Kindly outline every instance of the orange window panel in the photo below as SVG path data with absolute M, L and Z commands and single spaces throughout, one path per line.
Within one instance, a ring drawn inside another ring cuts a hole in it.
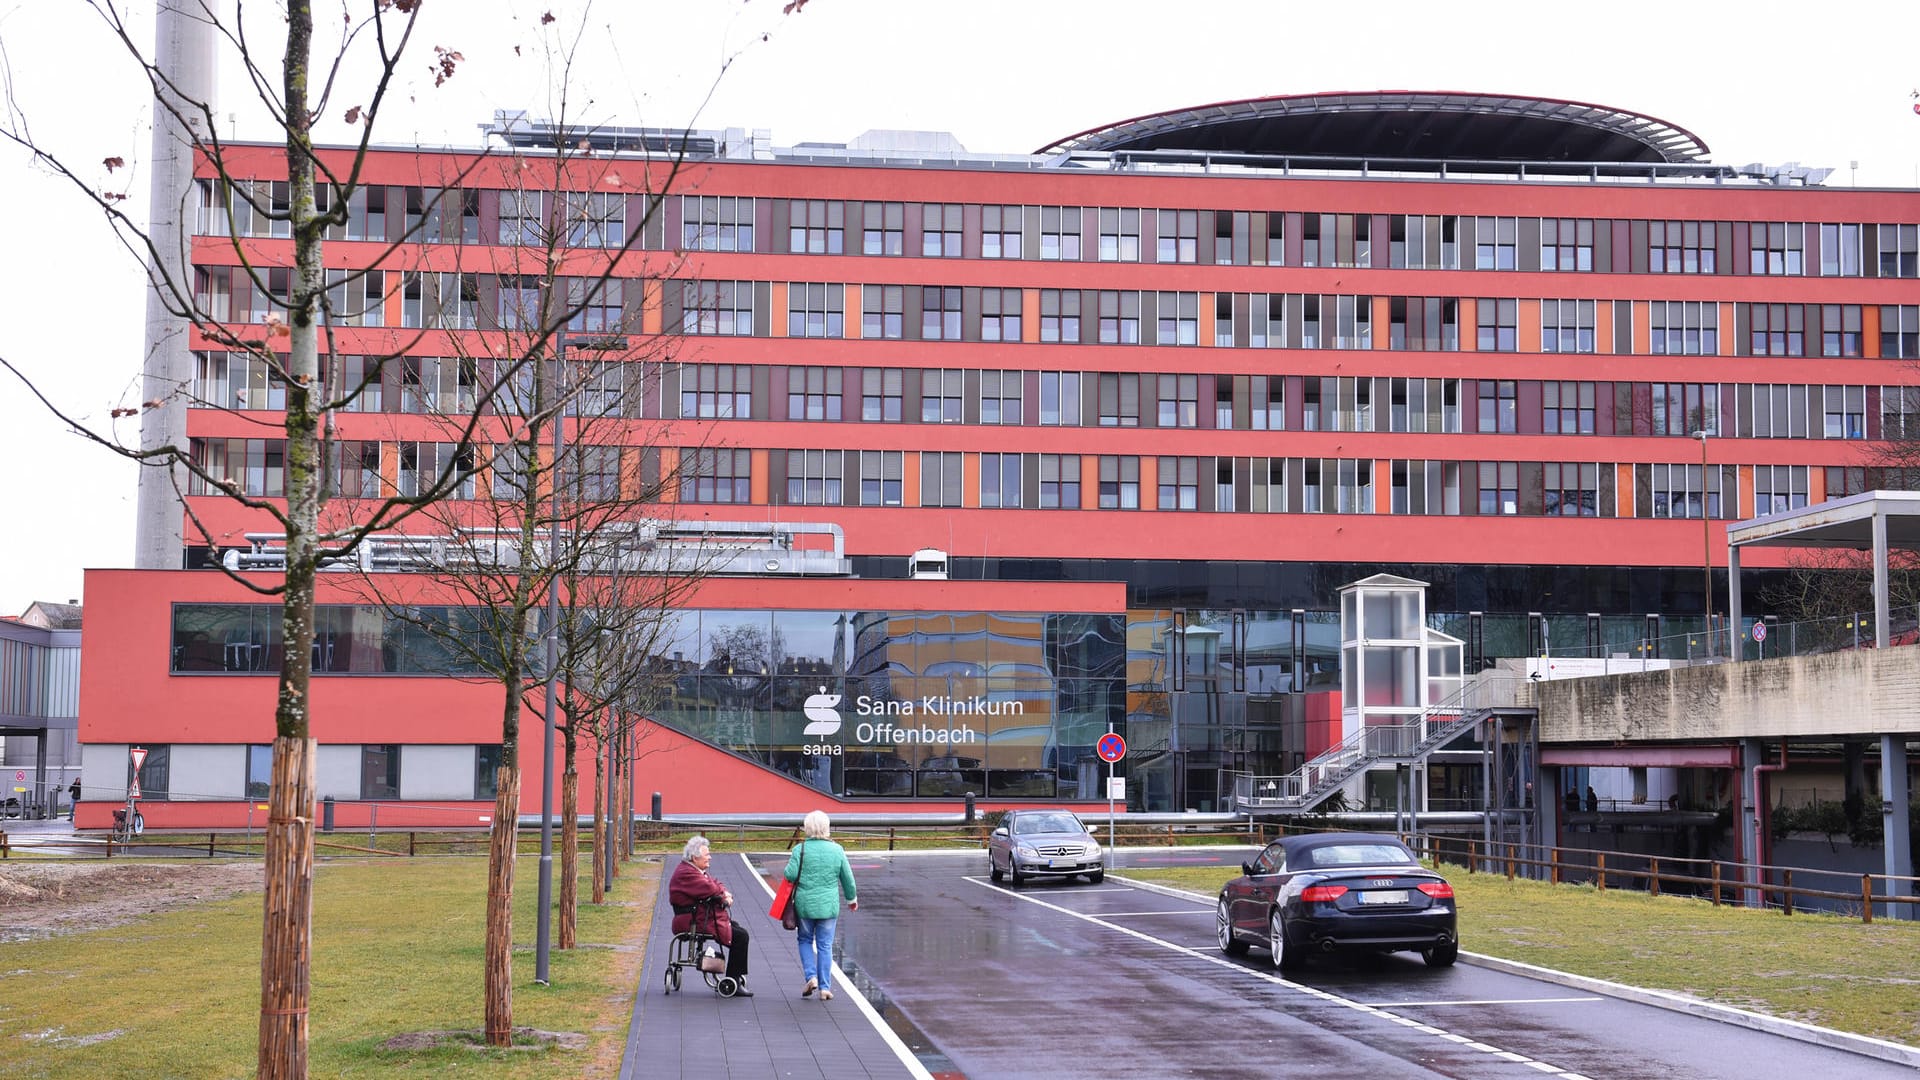
M 1880 355 L 1880 306 L 1866 303 L 1862 308 L 1862 349 L 1863 357 L 1877 359 Z
M 906 507 L 917 507 L 921 505 L 921 474 L 920 453 L 915 452 L 903 454 L 902 499 L 901 506 Z
M 1634 469 L 1631 463 L 1621 463 L 1616 466 L 1616 516 L 1622 518 L 1633 518 L 1635 511 L 1634 488 Z
M 1632 321 L 1634 342 L 1642 344 L 1651 343 L 1651 330 L 1650 309 L 1647 303 L 1643 301 L 1633 301 L 1632 306 Z
M 1821 466 L 1809 466 L 1808 500 L 1810 505 L 1817 504 L 1826 500 L 1827 496 L 1825 489 L 1826 477 L 1826 468 Z
M 1372 302 L 1373 348 L 1383 350 L 1390 346 L 1391 298 L 1384 296 L 1375 296 Z
M 1214 345 L 1217 312 L 1215 294 L 1211 293 L 1202 293 L 1199 311 L 1198 338 L 1200 345 L 1209 346 Z
M 1375 504 L 1374 513 L 1381 515 L 1391 514 L 1391 460 L 1376 460 L 1371 463 Z
M 979 498 L 980 472 L 979 454 L 975 453 L 967 453 L 963 455 L 962 506 L 966 508 L 979 508 Z
M 1739 507 L 1738 512 L 1740 519 L 1745 520 L 1755 516 L 1754 469 L 1749 465 L 1737 466 L 1739 492 L 1738 499 Z
M 846 339 L 860 339 L 863 319 L 862 314 L 861 284 L 847 283 L 844 288 L 843 309 L 843 321 Z
M 1035 343 L 1039 341 L 1038 332 L 1040 317 L 1040 290 L 1035 288 L 1022 289 L 1022 341 L 1026 343 Z
M 770 337 L 787 337 L 787 326 L 790 309 L 788 305 L 789 286 L 785 282 L 772 282 L 771 288 L 770 310 L 773 317 L 769 319 Z
M 769 505 L 769 495 L 770 453 L 769 449 L 752 449 L 750 453 L 750 501 L 752 505 Z
M 1458 325 L 1461 350 L 1477 349 L 1477 298 L 1464 297 L 1459 299 L 1458 310 Z
M 1518 351 L 1522 353 L 1537 353 L 1541 351 L 1541 305 L 1538 299 L 1519 299 L 1517 306 L 1517 325 Z

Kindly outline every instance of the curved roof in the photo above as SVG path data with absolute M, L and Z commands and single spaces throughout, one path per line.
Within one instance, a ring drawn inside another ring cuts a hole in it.
M 1322 93 L 1258 98 L 1179 109 L 1116 122 L 1063 138 L 1037 151 L 1042 154 L 1072 151 L 1172 150 L 1269 155 L 1476 161 L 1542 161 L 1702 163 L 1708 148 L 1695 134 L 1656 118 L 1594 104 L 1543 98 L 1449 92 L 1379 91 Z

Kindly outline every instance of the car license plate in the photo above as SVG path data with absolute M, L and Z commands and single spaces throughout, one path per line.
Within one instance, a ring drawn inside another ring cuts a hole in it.
M 1359 896 L 1360 903 L 1364 905 L 1402 905 L 1408 903 L 1409 893 L 1405 890 L 1375 890 L 1361 892 Z
M 1056 859 L 1051 859 L 1048 864 L 1050 868 L 1055 868 L 1072 865 L 1072 860 Z

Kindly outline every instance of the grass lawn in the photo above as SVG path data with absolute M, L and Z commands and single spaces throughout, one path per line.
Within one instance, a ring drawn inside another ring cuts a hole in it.
M 516 883 L 514 992 L 515 1026 L 586 1035 L 584 1050 L 484 1051 L 454 1046 L 408 1051 L 383 1050 L 381 1044 L 394 1036 L 421 1031 L 478 1031 L 481 1025 L 485 862 L 482 858 L 324 862 L 316 870 L 309 1061 L 313 1076 L 573 1077 L 615 1074 L 630 1014 L 632 991 L 642 944 L 660 870 L 657 861 L 624 866 L 609 905 L 580 907 L 579 949 L 552 953 L 550 988 L 533 985 L 536 862 L 520 859 Z M 259 997 L 260 895 L 256 893 L 157 914 L 128 925 L 0 946 L 0 1077 L 246 1077 L 254 1074 Z
M 1589 886 L 1559 886 L 1445 868 L 1458 896 L 1462 947 L 1469 951 L 1643 987 L 1673 991 L 1749 1010 L 1912 1045 L 1920 1045 L 1920 984 L 1914 958 L 1920 955 L 1920 923 L 1799 914 L 1792 916 L 1618 889 L 1600 892 Z M 1212 897 L 1237 869 L 1126 870 L 1124 876 L 1174 886 Z

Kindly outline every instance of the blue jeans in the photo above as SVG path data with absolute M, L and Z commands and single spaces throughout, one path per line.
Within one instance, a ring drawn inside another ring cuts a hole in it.
M 819 990 L 831 990 L 831 975 L 833 968 L 832 950 L 837 922 L 837 918 L 811 919 L 802 917 L 798 920 L 797 937 L 800 960 L 804 975 L 809 979 L 817 979 Z

